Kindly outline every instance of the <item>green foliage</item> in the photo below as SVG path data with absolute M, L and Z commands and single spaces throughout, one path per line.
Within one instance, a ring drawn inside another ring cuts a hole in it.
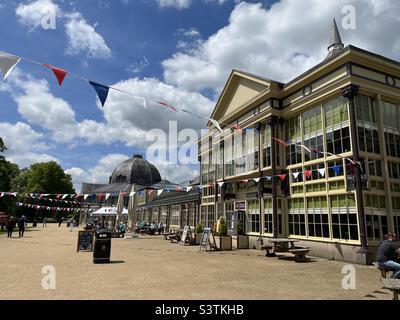
M 11 191 L 12 181 L 19 173 L 19 166 L 8 161 L 3 157 L 0 156 L 0 191 L 2 192 L 6 192 Z
M 34 164 L 28 169 L 21 171 L 21 174 L 13 180 L 12 184 L 15 189 L 13 191 L 32 193 L 48 193 L 52 194 L 57 193 L 75 193 L 72 182 L 72 177 L 64 172 L 64 171 L 60 165 L 53 161 L 46 163 L 40 163 Z
M 220 231 L 219 235 L 222 236 L 227 236 L 228 234 L 228 228 L 226 223 L 223 217 L 222 219 L 221 217 L 220 222 Z
M 245 235 L 243 222 L 239 221 L 241 222 L 238 222 L 237 227 L 237 234 L 240 235 Z
M 4 143 L 1 137 L 0 138 L 0 153 L 2 153 L 7 150 L 7 148 Z
M 195 228 L 195 233 L 197 234 L 201 234 L 203 231 L 203 227 L 201 223 L 197 223 L 196 227 Z

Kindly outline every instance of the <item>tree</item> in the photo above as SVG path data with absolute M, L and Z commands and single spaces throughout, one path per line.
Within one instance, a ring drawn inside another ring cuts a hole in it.
M 72 177 L 64 172 L 64 171 L 60 165 L 53 161 L 46 163 L 38 163 L 34 164 L 28 169 L 24 170 L 13 180 L 12 184 L 16 191 L 20 192 L 35 193 L 64 194 L 70 194 L 75 193 L 72 182 Z
M 4 143 L 1 137 L 0 138 L 0 153 L 2 153 L 7 150 L 7 148 Z

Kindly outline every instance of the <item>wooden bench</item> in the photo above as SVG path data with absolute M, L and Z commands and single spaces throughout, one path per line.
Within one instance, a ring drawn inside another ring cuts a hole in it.
M 164 235 L 163 233 L 164 239 L 165 240 L 170 240 L 169 236 L 170 238 L 170 236 L 175 234 L 172 233 L 165 233 Z
M 389 268 L 385 268 L 380 266 L 379 263 L 375 262 L 373 262 L 373 265 L 378 268 L 381 272 L 381 277 L 383 278 L 387 278 L 387 274 L 390 272 L 393 272 L 394 270 Z
M 393 300 L 399 300 L 400 284 L 400 279 L 386 278 L 381 278 L 381 280 L 383 284 L 385 289 L 388 289 L 392 291 L 393 293 Z
M 305 256 L 310 252 L 310 248 L 297 248 L 293 249 L 289 249 L 289 252 L 295 255 L 295 261 L 298 262 L 304 262 L 308 261 L 308 258 Z

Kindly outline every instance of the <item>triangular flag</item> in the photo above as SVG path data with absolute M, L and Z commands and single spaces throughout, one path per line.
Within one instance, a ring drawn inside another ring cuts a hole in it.
M 309 178 L 311 177 L 311 172 L 312 174 L 311 170 L 308 170 L 304 171 L 304 173 L 308 179 Z
M 223 133 L 223 131 L 219 124 L 217 120 L 213 119 L 209 118 L 211 119 L 209 119 L 218 130 L 222 133 Z
M 220 187 L 221 187 L 226 183 L 224 182 L 219 182 L 218 185 Z
M 300 174 L 300 172 L 297 172 L 293 173 L 294 180 L 295 179 L 297 179 Z
M 110 198 L 111 194 L 112 193 L 106 193 L 106 198 L 105 199 L 106 201 Z
M 243 130 L 240 125 L 235 125 L 231 127 L 233 128 L 231 129 L 234 129 L 242 132 Z
M 63 199 L 67 198 L 68 196 L 68 194 L 64 194 L 62 198 Z
M 134 196 L 136 193 L 137 192 L 131 192 L 129 196 L 130 197 Z
M 277 176 L 281 179 L 282 183 L 286 178 L 287 175 L 285 174 L 281 175 L 279 175 Z
M 186 192 L 188 192 L 194 187 L 190 186 L 186 188 Z
M 249 183 L 248 182 L 247 178 L 246 180 L 241 180 L 240 182 L 245 184 Z
M 157 192 L 157 196 L 160 196 L 163 192 L 165 190 L 158 190 Z
M 159 101 L 158 104 L 165 106 L 169 108 L 170 108 L 176 112 L 177 112 L 177 111 L 176 107 L 173 106 L 161 101 Z
M 254 178 L 253 180 L 257 183 L 262 179 L 260 178 Z
M 106 101 L 108 96 L 109 90 L 110 88 L 107 86 L 91 81 L 88 82 L 93 86 L 93 87 L 97 93 L 103 107 L 104 107 Z
M 269 176 L 264 177 L 269 181 L 273 180 L 272 179 L 272 178 L 273 177 Z
M 44 67 L 50 68 L 53 72 L 58 81 L 59 85 L 62 86 L 62 84 L 65 78 L 68 73 L 67 71 L 63 70 L 47 64 L 43 64 Z
M 319 174 L 320 172 L 321 177 L 325 177 L 325 168 L 321 169 L 318 169 Z
M 336 175 L 339 175 L 341 172 L 341 167 L 337 165 L 335 166 L 334 166 L 331 168 L 335 171 Z
M 16 56 L 0 51 L 0 67 L 3 73 L 4 80 L 6 80 L 8 76 L 14 68 L 21 60 L 23 58 Z

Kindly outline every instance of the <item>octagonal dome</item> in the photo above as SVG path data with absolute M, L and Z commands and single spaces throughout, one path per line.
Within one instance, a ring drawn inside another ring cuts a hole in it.
M 134 184 L 142 186 L 148 186 L 152 185 L 161 181 L 161 177 L 159 172 L 155 166 L 147 161 L 140 155 L 134 155 L 133 158 L 127 160 L 122 163 L 115 169 L 110 178 L 109 184 Z

